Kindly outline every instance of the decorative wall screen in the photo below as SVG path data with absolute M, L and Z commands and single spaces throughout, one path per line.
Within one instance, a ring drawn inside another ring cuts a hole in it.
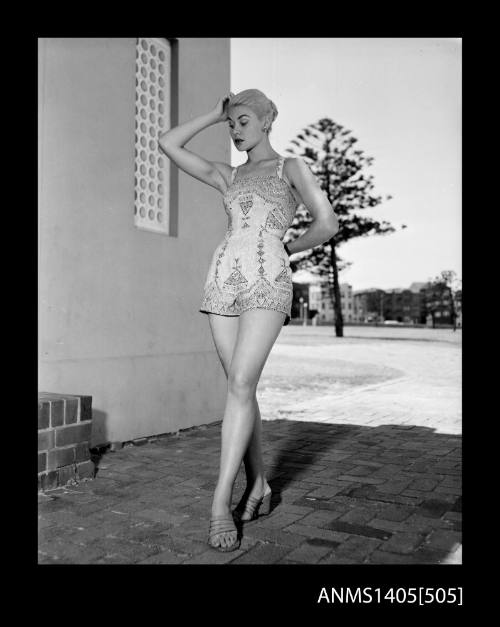
M 134 223 L 138 228 L 165 234 L 169 234 L 169 162 L 158 146 L 159 135 L 170 128 L 170 86 L 171 54 L 170 43 L 165 39 L 151 38 L 138 38 L 136 48 L 136 97 L 135 120 L 135 192 Z

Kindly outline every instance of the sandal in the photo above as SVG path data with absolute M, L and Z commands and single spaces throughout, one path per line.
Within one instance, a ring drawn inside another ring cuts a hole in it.
M 266 490 L 261 498 L 249 496 L 244 503 L 240 502 L 236 508 L 235 513 L 241 522 L 248 522 L 256 519 L 261 515 L 268 515 L 270 511 L 272 492 L 270 486 L 266 486 L 269 490 L 267 493 Z
M 211 548 L 224 552 L 234 551 L 239 548 L 241 542 L 238 536 L 237 530 L 232 515 L 230 514 L 228 515 L 223 515 L 212 517 L 210 520 L 209 535 L 208 543 Z M 236 532 L 236 537 L 233 543 L 226 546 L 218 545 L 214 545 L 212 542 L 215 537 L 228 532 Z

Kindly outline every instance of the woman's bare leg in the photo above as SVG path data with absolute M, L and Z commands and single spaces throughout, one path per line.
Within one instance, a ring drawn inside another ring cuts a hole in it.
M 249 495 L 259 497 L 263 494 L 264 488 L 267 484 L 265 473 L 262 451 L 262 423 L 259 406 L 256 395 L 253 396 L 255 420 L 254 418 L 254 426 L 251 438 L 243 459 L 247 482 L 247 486 L 244 496 L 245 500 Z
M 243 459 L 247 480 L 249 484 L 255 481 L 259 476 L 264 477 L 264 470 L 262 452 L 262 424 L 260 412 L 256 394 L 252 397 L 254 416 L 254 425 L 251 437 Z
M 256 420 L 255 403 L 255 395 L 258 381 L 270 351 L 282 328 L 285 314 L 271 310 L 253 309 L 240 314 L 238 333 L 228 374 L 228 391 L 222 427 L 221 457 L 219 475 L 212 506 L 212 515 L 230 514 L 233 485 L 243 458 L 251 441 Z M 249 451 L 248 468 L 253 473 L 255 458 Z M 259 447 L 260 430 L 256 435 L 255 444 Z M 222 535 L 220 544 L 228 544 Z M 255 453 L 255 446 L 250 450 Z
M 253 398 L 255 415 L 254 424 L 251 438 L 243 459 L 247 482 L 246 490 L 242 498 L 243 503 L 249 495 L 260 496 L 267 484 L 262 453 L 262 423 L 256 393 Z M 239 316 L 234 317 L 209 314 L 210 326 L 215 346 L 226 376 L 228 376 L 236 342 L 239 324 Z

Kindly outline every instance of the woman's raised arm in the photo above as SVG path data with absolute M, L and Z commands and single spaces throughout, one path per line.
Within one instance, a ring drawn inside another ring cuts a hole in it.
M 231 173 L 231 167 L 227 164 L 207 160 L 184 148 L 184 144 L 202 130 L 214 124 L 225 121 L 227 117 L 227 104 L 229 96 L 220 99 L 213 110 L 188 121 L 161 134 L 159 138 L 159 145 L 162 151 L 181 169 L 195 178 L 212 186 L 224 193 L 227 188 Z

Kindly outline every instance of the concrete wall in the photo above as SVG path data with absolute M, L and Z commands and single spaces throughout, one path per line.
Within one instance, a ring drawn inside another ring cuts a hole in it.
M 203 285 L 213 251 L 224 235 L 227 222 L 219 192 L 179 171 L 178 235 L 173 237 L 139 230 L 133 224 L 134 188 L 135 39 L 40 38 L 39 42 L 39 390 L 93 396 L 93 445 L 169 432 L 221 419 L 224 407 L 226 380 L 212 341 L 207 315 L 199 312 Z M 179 92 L 178 111 L 179 123 L 208 110 L 229 87 L 229 39 L 196 39 L 178 41 Z M 230 162 L 230 145 L 224 124 L 200 132 L 186 147 L 215 160 Z

